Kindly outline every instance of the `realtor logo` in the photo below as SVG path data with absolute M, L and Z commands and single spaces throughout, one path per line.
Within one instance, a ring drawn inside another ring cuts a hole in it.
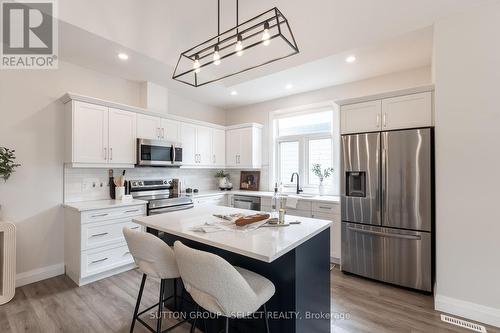
M 55 13 L 55 4 L 53 0 L 37 1 L 19 1 L 5 0 L 1 2 L 1 32 L 2 44 L 0 69 L 50 69 L 57 68 L 58 63 L 57 50 L 57 21 Z

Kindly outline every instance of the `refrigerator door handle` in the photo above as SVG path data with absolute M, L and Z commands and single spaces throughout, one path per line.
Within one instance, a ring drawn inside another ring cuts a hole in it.
M 416 235 L 395 234 L 382 232 L 368 230 L 360 229 L 359 228 L 347 227 L 348 230 L 355 232 L 363 233 L 378 236 L 392 238 L 397 238 L 409 240 L 421 240 L 421 236 L 417 235 Z

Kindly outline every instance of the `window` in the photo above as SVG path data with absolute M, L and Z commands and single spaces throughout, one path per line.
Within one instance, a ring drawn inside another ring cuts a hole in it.
M 323 110 L 291 115 L 280 115 L 273 123 L 275 136 L 274 150 L 275 162 L 273 182 L 283 183 L 283 185 L 291 191 L 295 185 L 290 182 L 292 173 L 298 172 L 300 176 L 300 186 L 307 192 L 317 192 L 319 181 L 318 177 L 312 173 L 312 168 L 314 164 L 320 164 L 322 169 L 330 167 L 336 168 L 336 162 L 338 154 L 335 150 L 334 143 L 339 141 L 334 139 L 334 132 L 338 129 L 338 125 L 334 124 L 334 110 Z M 337 193 L 334 187 L 334 177 L 329 177 L 324 183 L 329 193 Z
M 309 184 L 319 185 L 319 178 L 312 172 L 313 164 L 320 164 L 322 169 L 333 167 L 333 162 L 332 139 L 330 138 L 328 139 L 313 139 L 308 141 L 308 158 Z M 333 178 L 329 176 L 324 182 L 325 185 L 333 185 Z
M 290 184 L 290 180 L 291 176 L 294 172 L 299 172 L 299 141 L 292 141 L 290 142 L 279 142 L 280 164 L 280 168 L 279 175 L 280 181 L 284 184 Z

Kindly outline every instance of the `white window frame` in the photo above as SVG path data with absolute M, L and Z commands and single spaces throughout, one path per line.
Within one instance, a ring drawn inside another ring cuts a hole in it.
M 310 184 L 309 173 L 307 169 L 309 161 L 309 140 L 320 139 L 332 139 L 332 164 L 334 169 L 333 180 L 333 186 L 325 186 L 326 194 L 338 195 L 340 188 L 339 184 L 340 160 L 340 120 L 338 106 L 334 103 L 329 101 L 321 103 L 306 105 L 300 107 L 270 112 L 269 119 L 269 148 L 270 146 L 269 155 L 270 166 L 269 179 L 269 188 L 274 188 L 274 182 L 279 181 L 280 163 L 279 143 L 299 141 L 299 168 L 300 182 L 299 186 L 307 193 L 317 194 L 318 190 L 318 185 Z M 294 135 L 278 137 L 277 120 L 300 115 L 316 113 L 324 111 L 333 111 L 332 128 L 331 132 L 298 135 Z M 285 192 L 295 192 L 296 184 L 288 184 L 284 182 Z

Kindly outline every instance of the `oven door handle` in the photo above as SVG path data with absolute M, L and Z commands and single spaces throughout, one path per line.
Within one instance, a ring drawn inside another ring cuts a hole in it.
M 154 215 L 171 212 L 176 211 L 184 210 L 193 208 L 194 206 L 194 204 L 188 204 L 190 205 L 185 205 L 169 207 L 158 209 L 154 209 L 149 211 L 149 215 Z

